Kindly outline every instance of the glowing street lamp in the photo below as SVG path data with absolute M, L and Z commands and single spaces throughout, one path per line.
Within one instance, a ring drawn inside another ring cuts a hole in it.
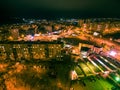
M 109 55 L 114 56 L 117 54 L 115 51 L 111 51 L 109 54 Z
M 117 81 L 120 81 L 120 78 L 119 77 L 115 77 L 116 82 Z

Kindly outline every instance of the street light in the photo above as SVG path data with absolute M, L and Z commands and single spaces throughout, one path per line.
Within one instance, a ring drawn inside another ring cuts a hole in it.
M 114 56 L 117 54 L 115 51 L 110 51 L 109 55 Z
M 117 81 L 120 81 L 120 78 L 119 77 L 115 77 L 116 82 Z

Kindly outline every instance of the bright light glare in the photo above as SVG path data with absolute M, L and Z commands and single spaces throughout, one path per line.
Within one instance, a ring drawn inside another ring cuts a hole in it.
M 30 39 L 33 39 L 34 37 L 32 35 Z
M 109 54 L 112 56 L 115 56 L 116 54 L 116 52 L 115 51 L 111 51 Z
M 66 47 L 70 48 L 71 46 L 72 45 L 67 45 L 64 47 Z
M 114 78 L 117 80 L 115 81 L 119 81 L 120 79 L 119 77 Z
M 98 36 L 100 34 L 96 32 L 93 33 L 94 36 Z

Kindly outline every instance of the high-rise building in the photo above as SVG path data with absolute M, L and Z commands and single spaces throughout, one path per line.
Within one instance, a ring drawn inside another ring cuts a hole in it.
M 84 23 L 84 20 L 79 20 L 79 25 L 81 28 Z
M 63 43 L 61 42 L 44 42 L 36 41 L 32 42 L 28 41 L 19 42 L 21 41 L 16 41 L 2 42 L 1 40 L 0 44 L 1 50 L 0 48 L 0 53 L 1 57 L 5 58 L 5 59 L 9 58 L 11 60 L 43 60 L 41 61 L 46 60 L 44 61 L 49 60 L 53 60 L 51 59 L 59 60 L 61 61 L 63 56 L 62 51 L 61 53 L 63 47 Z
M 10 32 L 11 35 L 14 40 L 17 40 L 19 36 L 19 29 L 11 29 Z

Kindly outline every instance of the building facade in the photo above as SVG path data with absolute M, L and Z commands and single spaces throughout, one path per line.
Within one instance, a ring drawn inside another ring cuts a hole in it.
M 63 43 L 61 42 L 43 42 L 37 41 L 33 42 L 27 41 L 28 42 L 22 41 L 11 41 L 7 42 L 0 42 L 0 60 L 41 60 L 43 61 L 56 59 L 55 60 L 61 61 L 63 56 L 62 52 L 61 52 L 63 47 Z

